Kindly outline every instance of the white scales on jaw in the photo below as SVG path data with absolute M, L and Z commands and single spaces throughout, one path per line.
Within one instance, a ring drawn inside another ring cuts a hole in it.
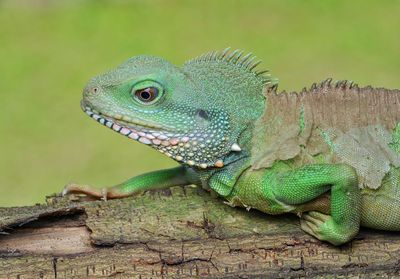
M 217 145 L 224 142 L 224 138 L 220 135 L 214 135 L 219 141 L 214 141 L 206 134 L 202 134 L 194 132 L 187 135 L 179 134 L 175 134 L 168 132 L 164 132 L 159 130 L 155 131 L 141 126 L 129 127 L 124 126 L 120 123 L 115 123 L 119 120 L 112 120 L 108 117 L 106 117 L 88 107 L 83 107 L 85 113 L 98 122 L 123 135 L 147 145 L 150 145 L 166 155 L 176 160 L 176 161 L 185 163 L 190 166 L 196 166 L 204 169 L 208 167 L 223 167 L 224 165 L 222 160 L 211 161 L 214 154 L 206 151 L 206 145 L 208 145 L 207 150 L 217 153 L 218 149 L 222 147 Z M 241 150 L 240 146 L 235 142 L 231 147 L 231 151 L 240 152 Z

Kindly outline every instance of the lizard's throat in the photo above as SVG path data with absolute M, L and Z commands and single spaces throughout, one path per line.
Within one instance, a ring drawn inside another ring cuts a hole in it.
M 205 133 L 198 132 L 186 134 L 179 133 L 175 133 L 171 131 L 165 131 L 144 126 L 134 125 L 125 125 L 125 123 L 104 115 L 87 106 L 82 106 L 84 112 L 99 123 L 124 136 L 150 146 L 162 153 L 181 163 L 197 167 L 204 169 L 212 167 L 224 167 L 223 159 L 215 159 L 221 151 L 221 149 L 225 149 L 227 139 L 220 134 L 214 139 Z

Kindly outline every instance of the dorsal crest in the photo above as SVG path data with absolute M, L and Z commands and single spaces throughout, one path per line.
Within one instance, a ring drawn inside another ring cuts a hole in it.
M 187 61 L 185 65 L 207 62 L 217 62 L 226 63 L 246 72 L 254 74 L 258 78 L 263 82 L 263 84 L 272 86 L 278 83 L 278 79 L 274 78 L 269 74 L 269 70 L 265 69 L 256 69 L 262 61 L 257 59 L 251 52 L 246 54 L 243 50 L 238 49 L 231 51 L 231 47 L 229 47 L 221 51 L 214 51 L 208 52 L 197 57 Z
M 354 82 L 345 80 L 333 82 L 330 78 L 322 82 L 312 84 L 310 88 L 304 88 L 299 92 L 285 92 L 277 93 L 275 88 L 268 88 L 266 92 L 269 108 L 281 108 L 275 113 L 280 115 L 290 123 L 297 121 L 299 111 L 303 109 L 306 113 L 306 118 L 315 125 L 320 125 L 339 128 L 345 131 L 353 127 L 357 127 L 380 124 L 391 130 L 400 120 L 400 91 L 395 89 L 375 88 L 370 86 L 360 87 Z

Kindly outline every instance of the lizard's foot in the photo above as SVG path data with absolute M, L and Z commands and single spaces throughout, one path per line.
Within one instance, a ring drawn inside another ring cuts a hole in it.
M 320 240 L 324 241 L 328 241 L 334 245 L 340 245 L 345 243 L 351 240 L 358 233 L 359 227 L 356 223 L 347 226 L 336 223 L 331 216 L 315 211 L 310 211 L 302 214 L 300 222 L 301 224 L 301 228 L 306 232 Z
M 75 194 L 82 194 L 87 196 L 91 198 L 98 199 L 106 200 L 109 199 L 114 199 L 126 197 L 133 195 L 130 193 L 125 193 L 118 191 L 115 187 L 98 189 L 91 186 L 85 185 L 80 185 L 72 183 L 65 186 L 62 195 Z

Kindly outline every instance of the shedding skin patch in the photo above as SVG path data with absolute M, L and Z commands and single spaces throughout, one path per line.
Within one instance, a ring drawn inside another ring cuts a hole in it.
M 318 84 L 314 83 L 310 88 L 305 88 L 299 92 L 278 92 L 276 87 L 265 88 L 264 92 L 267 97 L 268 108 L 256 124 L 256 128 L 261 130 L 253 139 L 252 152 L 253 156 L 252 165 L 255 170 L 272 166 L 276 161 L 292 159 L 299 155 L 307 160 L 302 154 L 307 154 L 313 156 L 321 154 L 330 158 L 334 145 L 333 139 L 329 135 L 328 130 L 332 128 L 335 132 L 346 133 L 355 128 L 366 127 L 380 125 L 388 131 L 392 130 L 400 120 L 400 90 L 392 90 L 381 88 L 361 87 L 349 81 L 343 81 L 333 82 L 330 78 Z
M 345 133 L 331 129 L 324 133 L 328 136 L 332 145 L 332 149 L 337 158 L 337 161 L 345 163 L 355 168 L 359 178 L 360 188 L 366 188 L 375 189 L 379 188 L 384 177 L 390 170 L 392 166 L 397 168 L 400 167 L 400 155 L 389 146 L 392 140 L 392 133 L 381 125 L 370 125 L 372 126 L 352 128 Z

